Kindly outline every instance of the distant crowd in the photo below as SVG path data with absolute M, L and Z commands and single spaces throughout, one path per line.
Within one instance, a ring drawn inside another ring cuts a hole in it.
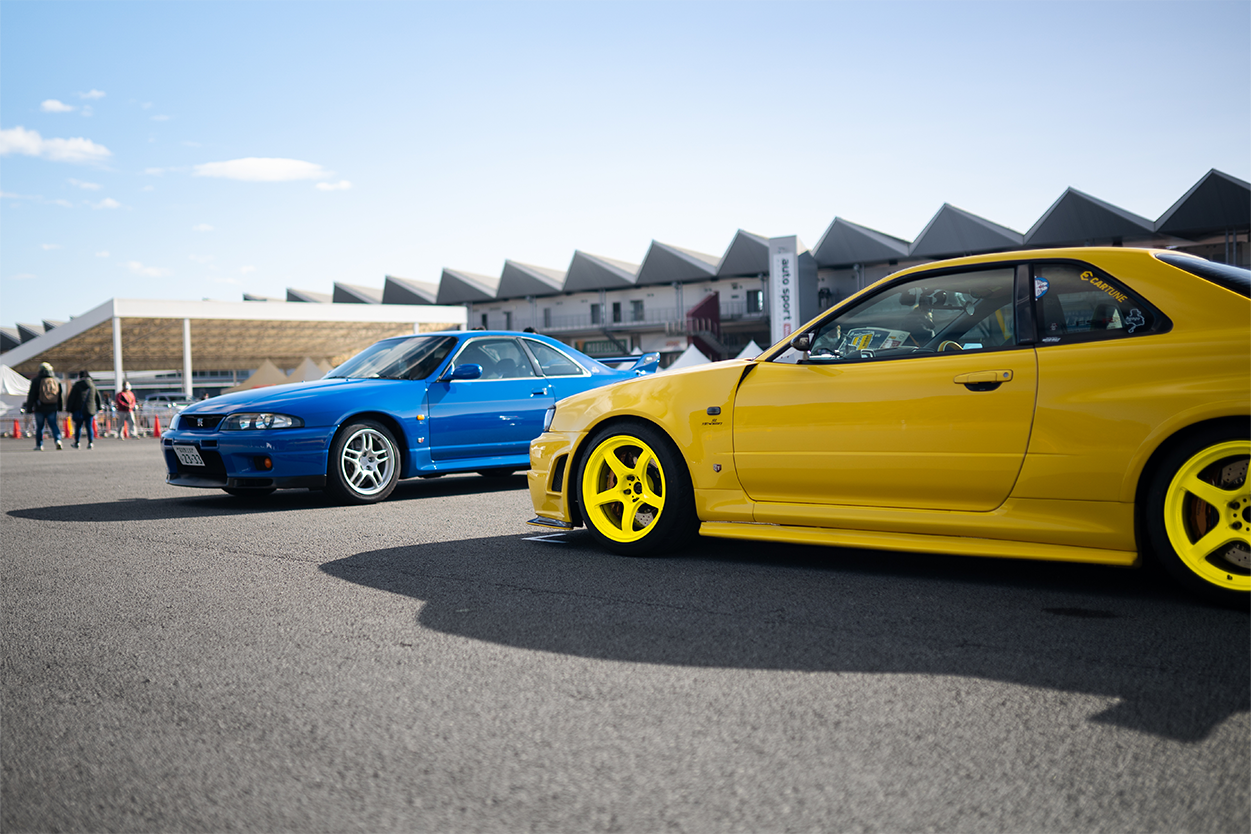
M 68 412 L 72 419 L 73 429 L 73 448 L 80 448 L 82 437 L 85 430 L 88 449 L 93 449 L 97 434 L 96 416 L 106 409 L 106 401 L 87 370 L 78 372 L 77 379 L 67 392 L 55 374 L 52 364 L 45 362 L 31 383 L 23 411 L 34 416 L 35 451 L 43 451 L 44 428 L 48 429 L 57 450 L 64 449 L 58 419 L 59 412 Z M 129 383 L 125 381 L 112 402 L 118 421 L 117 437 L 123 440 L 139 435 L 135 417 L 139 405 Z

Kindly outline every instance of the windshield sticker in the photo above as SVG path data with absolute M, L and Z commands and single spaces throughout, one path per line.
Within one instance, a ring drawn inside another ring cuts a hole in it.
M 1045 343 L 1057 343 L 1061 341 L 1061 338 L 1057 336 L 1053 336 L 1047 337 L 1041 340 Z
M 1139 309 L 1133 308 L 1123 321 L 1128 325 L 1128 332 L 1132 334 L 1138 327 L 1145 326 L 1146 323 L 1145 318 Z
M 849 343 L 855 350 L 863 350 L 869 346 L 873 338 L 873 332 L 864 332 L 856 334 L 849 334 Z
M 900 347 L 902 341 L 896 338 L 888 338 L 883 342 L 882 349 L 888 349 Z
M 1043 297 L 1049 289 L 1049 281 L 1040 277 L 1035 277 L 1035 298 L 1038 299 Z
M 1083 271 L 1080 276 L 1081 280 L 1089 283 L 1093 286 L 1105 292 L 1106 294 L 1120 302 L 1124 302 L 1128 300 L 1128 296 L 1118 291 L 1113 287 L 1095 277 L 1091 271 Z

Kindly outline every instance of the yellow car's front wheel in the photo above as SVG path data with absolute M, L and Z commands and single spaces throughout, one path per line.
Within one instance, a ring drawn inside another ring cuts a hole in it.
M 1164 567 L 1177 581 L 1210 598 L 1244 604 L 1251 596 L 1251 483 L 1247 479 L 1251 450 L 1251 441 L 1232 432 L 1197 435 L 1168 452 L 1157 474 L 1147 503 L 1147 523 L 1154 551 Z
M 596 538 L 608 549 L 624 555 L 656 555 L 687 541 L 696 524 L 689 478 L 684 462 L 667 437 L 650 426 L 632 423 L 606 427 L 589 438 L 576 479 L 578 501 L 583 519 Z

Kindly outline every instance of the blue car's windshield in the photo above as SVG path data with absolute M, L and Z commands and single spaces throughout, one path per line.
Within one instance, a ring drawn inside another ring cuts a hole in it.
M 332 370 L 324 378 L 346 378 L 425 379 L 439 367 L 458 342 L 454 336 L 417 336 L 408 339 L 398 340 L 386 340 L 373 345 Z

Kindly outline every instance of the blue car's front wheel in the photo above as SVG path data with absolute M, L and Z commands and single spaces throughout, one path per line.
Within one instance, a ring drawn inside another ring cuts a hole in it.
M 327 475 L 327 491 L 343 504 L 369 504 L 378 502 L 389 496 L 398 481 L 399 469 L 398 447 L 390 431 L 380 423 L 369 420 L 362 420 L 343 426 L 332 443 Z

